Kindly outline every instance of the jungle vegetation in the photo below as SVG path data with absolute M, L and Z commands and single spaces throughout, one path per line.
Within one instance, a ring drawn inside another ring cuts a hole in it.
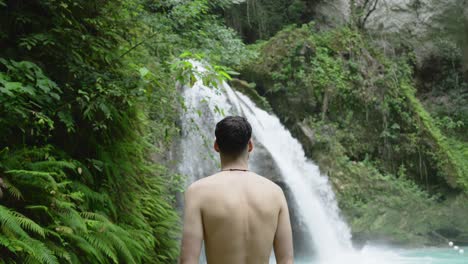
M 176 121 L 183 103 L 176 89 L 176 81 L 183 81 L 191 65 L 187 65 L 184 58 L 201 54 L 215 62 L 233 65 L 239 64 L 244 46 L 233 31 L 225 26 L 210 11 L 224 4 L 211 1 L 114 1 L 38 0 L 31 1 L 1 0 L 0 5 L 0 229 L 0 263 L 174 263 L 178 256 L 179 217 L 175 207 L 175 194 L 181 187 L 181 176 L 170 171 L 159 154 L 167 150 L 178 131 Z M 219 66 L 208 80 L 226 74 Z
M 193 69 L 187 58 L 204 60 L 213 65 L 204 80 L 214 86 L 218 80 L 230 80 L 231 68 L 241 73 L 240 78 L 252 83 L 247 89 L 267 108 L 276 113 L 301 141 L 309 154 L 331 178 L 344 214 L 351 225 L 356 240 L 385 239 L 396 243 L 429 244 L 438 243 L 436 234 L 468 242 L 468 198 L 468 145 L 467 141 L 468 109 L 467 41 L 460 32 L 468 32 L 468 15 L 454 16 L 467 1 L 457 0 L 443 6 L 441 14 L 432 18 L 448 33 L 434 38 L 431 34 L 439 29 L 428 30 L 422 39 L 386 36 L 392 52 L 383 51 L 377 40 L 380 35 L 366 26 L 368 13 L 374 7 L 363 1 L 352 1 L 354 11 L 349 23 L 332 26 L 325 24 L 317 7 L 325 1 L 285 0 L 164 0 L 0 0 L 0 263 L 175 263 L 178 256 L 179 216 L 176 207 L 176 194 L 183 190 L 184 178 L 172 169 L 174 161 L 168 159 L 165 154 L 179 135 L 178 118 L 185 109 L 177 84 L 193 82 Z M 433 48 L 428 55 L 419 58 L 414 51 L 425 36 L 434 42 Z

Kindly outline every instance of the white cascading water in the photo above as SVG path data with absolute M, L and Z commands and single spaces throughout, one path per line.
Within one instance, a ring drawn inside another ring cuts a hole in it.
M 310 232 L 312 240 L 319 258 L 322 259 L 328 259 L 336 254 L 337 250 L 343 251 L 347 251 L 351 249 L 351 236 L 350 231 L 346 225 L 339 217 L 339 212 L 335 198 L 327 177 L 323 176 L 320 172 L 318 167 L 305 157 L 305 154 L 301 144 L 291 136 L 290 132 L 284 128 L 277 117 L 259 108 L 246 96 L 238 92 L 234 92 L 230 87 L 225 84 L 225 88 L 229 97 L 233 101 L 237 100 L 241 110 L 241 114 L 245 115 L 251 124 L 256 141 L 263 145 L 269 152 L 279 168 L 285 182 L 291 190 L 298 206 L 299 211 Z
M 226 83 L 221 83 L 220 87 L 216 89 L 204 86 L 202 81 L 197 81 L 193 87 L 186 87 L 183 93 L 187 110 L 182 119 L 182 138 L 181 143 L 182 155 L 179 167 L 180 172 L 191 177 L 190 182 L 219 171 L 219 164 L 212 148 L 215 124 L 225 116 L 230 115 L 238 115 L 245 116 L 251 124 L 253 130 L 254 144 L 260 145 L 268 151 L 276 166 L 280 171 L 281 177 L 288 186 L 293 194 L 302 220 L 310 231 L 310 240 L 315 248 L 310 250 L 316 254 L 314 263 L 370 263 L 375 264 L 383 262 L 374 257 L 369 258 L 372 254 L 367 254 L 366 260 L 362 259 L 363 252 L 356 252 L 352 247 L 350 230 L 344 221 L 340 218 L 339 211 L 334 194 L 326 176 L 320 173 L 319 168 L 311 161 L 307 159 L 301 145 L 280 122 L 277 117 L 259 108 L 246 96 L 239 92 L 235 91 Z M 250 169 L 262 175 L 262 172 L 256 170 L 263 161 L 254 152 L 250 160 Z M 204 67 L 198 62 L 192 62 L 197 70 L 201 72 L 205 71 Z M 387 262 L 390 256 L 386 256 Z

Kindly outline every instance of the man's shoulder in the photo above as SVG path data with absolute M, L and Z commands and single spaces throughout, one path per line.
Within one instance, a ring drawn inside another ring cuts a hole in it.
M 264 176 L 253 173 L 255 175 L 251 175 L 251 178 L 254 178 L 256 183 L 254 188 L 258 189 L 257 190 L 262 192 L 262 196 L 268 193 L 273 196 L 269 196 L 275 199 L 276 200 L 281 200 L 284 196 L 283 190 L 282 189 L 278 184 Z
M 227 179 L 223 177 L 219 177 L 218 173 L 202 178 L 194 182 L 188 187 L 187 192 L 195 194 L 198 193 L 205 193 L 207 189 L 210 190 L 217 189 L 217 187 L 223 187 L 227 181 L 233 180 L 231 179 L 233 178 Z M 267 190 L 273 193 L 282 196 L 283 192 L 280 186 L 274 182 L 267 178 L 255 173 L 251 172 L 247 179 L 238 178 L 237 180 L 248 180 L 249 187 L 254 185 L 259 187 L 263 189 L 263 191 Z
M 280 186 L 273 181 L 264 176 L 255 173 L 251 173 L 253 174 L 252 177 L 254 177 L 261 183 L 275 190 L 276 191 L 280 191 L 282 190 Z
M 187 187 L 187 192 L 196 193 L 202 191 L 202 190 L 207 188 L 211 185 L 216 182 L 215 178 L 213 177 L 217 174 L 213 174 L 213 175 L 208 176 L 197 180 L 190 184 L 188 188 Z
M 196 192 L 200 190 L 202 188 L 207 185 L 207 183 L 206 178 L 201 178 L 203 179 L 199 179 L 190 184 L 187 189 L 187 192 Z

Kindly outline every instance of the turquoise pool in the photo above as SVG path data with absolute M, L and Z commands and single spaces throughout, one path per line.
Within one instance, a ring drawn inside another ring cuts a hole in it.
M 307 259 L 298 259 L 294 262 L 297 264 L 468 264 L 468 255 L 466 252 L 462 254 L 450 248 L 429 248 L 405 250 L 401 249 L 381 248 L 371 247 L 373 248 L 364 248 L 362 251 L 344 254 L 337 252 L 336 256 L 334 256 L 328 259 L 319 260 Z M 273 259 L 271 263 L 276 263 Z
M 407 262 L 402 263 L 421 264 L 468 264 L 468 253 L 461 254 L 454 250 L 450 248 L 443 249 L 437 248 L 426 248 L 428 249 L 423 249 L 405 250 L 400 253 Z

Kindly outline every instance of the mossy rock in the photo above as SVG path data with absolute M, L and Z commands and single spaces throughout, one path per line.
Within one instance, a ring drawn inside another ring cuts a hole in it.
M 271 113 L 272 109 L 268 101 L 264 97 L 260 96 L 256 90 L 255 89 L 255 83 L 249 83 L 243 80 L 233 78 L 230 82 L 231 87 L 240 92 L 246 95 L 259 107 L 266 111 Z

